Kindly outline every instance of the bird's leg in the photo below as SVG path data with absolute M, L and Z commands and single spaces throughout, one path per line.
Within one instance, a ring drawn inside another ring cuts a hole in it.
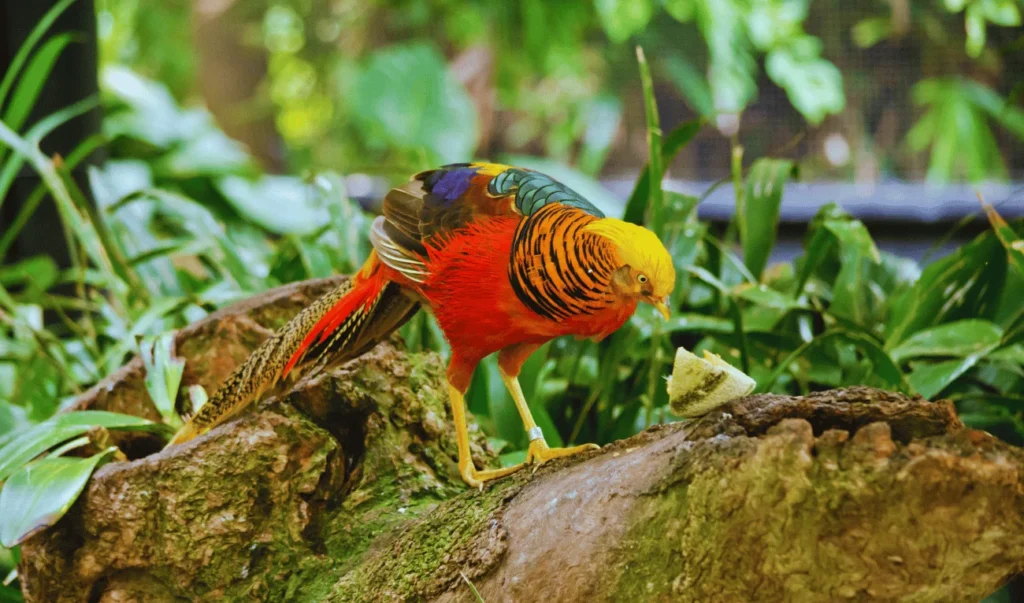
M 585 444 L 572 447 L 560 448 L 551 448 L 547 445 L 540 427 L 536 425 L 524 396 L 518 377 L 519 369 L 527 357 L 538 347 L 522 345 L 504 349 L 499 354 L 499 371 L 505 385 L 512 397 L 520 414 L 530 441 L 526 458 L 527 463 L 534 462 L 539 465 L 551 459 L 569 456 L 587 451 L 598 450 L 599 446 L 595 444 Z
M 450 401 L 455 424 L 459 457 L 458 465 L 461 476 L 468 485 L 482 489 L 484 482 L 506 476 L 523 467 L 526 463 L 521 463 L 513 466 L 500 469 L 482 470 L 477 470 L 474 465 L 471 456 L 469 441 L 464 395 L 458 388 L 449 381 L 448 386 Z

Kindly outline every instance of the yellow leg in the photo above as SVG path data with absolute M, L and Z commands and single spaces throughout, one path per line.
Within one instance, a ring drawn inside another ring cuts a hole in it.
M 523 467 L 526 463 L 521 463 L 513 466 L 500 469 L 484 470 L 477 470 L 473 464 L 470 450 L 464 396 L 458 389 L 449 383 L 448 387 L 451 406 L 455 424 L 459 458 L 458 465 L 460 473 L 466 483 L 471 486 L 482 490 L 484 482 L 506 476 Z
M 595 444 L 585 444 L 577 446 L 564 448 L 549 448 L 544 439 L 542 431 L 536 424 L 533 418 L 520 385 L 516 376 L 511 376 L 500 370 L 502 378 L 516 405 L 530 440 L 526 459 L 526 463 L 535 462 L 538 466 L 551 459 L 569 456 L 588 451 L 599 450 L 599 446 Z

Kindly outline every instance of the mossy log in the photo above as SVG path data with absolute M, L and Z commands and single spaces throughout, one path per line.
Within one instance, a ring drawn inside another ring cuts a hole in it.
M 695 421 L 659 426 L 590 454 L 525 471 L 478 491 L 465 489 L 457 474 L 455 442 L 443 394 L 443 361 L 434 354 L 405 354 L 394 341 L 332 372 L 308 378 L 236 419 L 180 447 L 157 452 L 160 443 L 137 437 L 120 442 L 135 460 L 111 463 L 98 470 L 80 500 L 57 525 L 25 542 L 20 574 L 27 601 L 476 601 L 471 582 L 486 602 L 823 600 L 978 601 L 1024 567 L 1024 451 L 962 425 L 951 406 L 860 387 L 799 397 L 760 395 L 740 399 Z M 213 387 L 270 332 L 337 279 L 287 286 L 218 313 L 178 334 L 177 351 L 186 361 L 186 382 Z M 154 418 L 136 361 L 83 396 L 77 407 L 116 410 Z M 472 443 L 480 465 L 494 465 L 495 456 L 477 430 Z

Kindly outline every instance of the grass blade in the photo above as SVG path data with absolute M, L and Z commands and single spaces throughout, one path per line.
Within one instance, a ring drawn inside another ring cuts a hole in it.
M 785 184 L 794 171 L 795 164 L 788 160 L 762 158 L 754 162 L 747 177 L 743 194 L 742 217 L 738 216 L 745 265 L 756 278 L 760 279 L 776 241 L 781 203 Z
M 28 144 L 36 145 L 56 128 L 98 106 L 98 99 L 91 97 L 56 112 L 42 119 L 31 128 L 25 135 L 24 139 Z M 27 155 L 15 152 L 5 163 L 0 173 L 0 205 L 3 204 L 14 181 L 28 157 Z
M 676 156 L 698 133 L 705 122 L 704 117 L 683 124 L 672 131 L 663 139 L 661 150 L 662 164 L 666 170 Z M 643 168 L 626 205 L 623 220 L 636 224 L 643 224 L 650 191 L 650 163 L 648 162 Z
M 75 34 L 65 33 L 48 39 L 34 56 L 15 90 L 10 103 L 3 112 L 3 121 L 14 130 L 20 130 L 29 116 L 54 66 L 65 48 L 79 36 Z
M 0 82 L 0 107 L 4 104 L 9 93 L 12 88 L 20 70 L 27 60 L 32 50 L 59 17 L 75 0 L 62 0 L 48 10 L 28 35 L 11 62 L 3 78 Z
M 47 190 L 44 184 L 40 184 L 33 191 L 26 200 L 13 220 L 0 237 L 0 262 L 3 261 L 18 235 L 45 197 Z M 65 164 L 69 170 L 73 170 L 86 158 L 90 155 L 105 142 L 105 138 L 99 133 L 91 136 L 78 145 L 66 159 Z M 2 200 L 4 187 L 0 184 L 0 200 Z
M 648 226 L 651 230 L 660 235 L 664 226 L 663 222 L 664 206 L 663 194 L 661 186 L 664 170 L 662 152 L 662 136 L 650 69 L 645 57 L 642 47 L 637 46 L 636 51 L 640 72 L 644 98 L 647 129 L 647 135 L 649 146 L 648 183 L 648 205 L 650 212 L 650 218 Z
M 1000 215 L 993 206 L 982 201 L 982 205 L 991 225 L 1000 241 L 1006 250 L 1010 264 L 1017 270 L 1020 275 L 1024 276 L 1024 238 L 1020 238 L 1014 230 Z
M 52 161 L 45 157 L 37 145 L 23 138 L 4 124 L 0 122 L 0 140 L 9 146 L 28 160 L 43 179 L 55 201 L 59 212 L 65 225 L 74 232 L 89 258 L 106 277 L 106 283 L 111 289 L 122 310 L 128 306 L 123 297 L 128 287 L 117 274 L 93 224 L 80 213 L 69 192 Z

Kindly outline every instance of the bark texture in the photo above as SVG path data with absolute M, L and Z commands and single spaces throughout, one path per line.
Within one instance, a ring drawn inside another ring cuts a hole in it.
M 1024 451 L 962 425 L 949 402 L 936 403 L 861 387 L 799 397 L 751 395 L 695 421 L 659 426 L 584 457 L 552 463 L 531 474 L 528 470 L 478 491 L 467 491 L 457 476 L 455 442 L 444 399 L 443 362 L 434 354 L 404 354 L 397 344 L 386 344 L 335 371 L 298 382 L 291 390 L 186 445 L 147 455 L 159 444 L 138 440 L 122 441 L 139 459 L 102 466 L 72 510 L 57 525 L 25 542 L 20 572 L 28 601 L 475 601 L 470 581 L 486 602 L 839 600 L 978 601 L 1024 566 Z M 285 287 L 212 316 L 179 334 L 178 353 L 187 359 L 187 381 L 211 387 L 276 327 L 336 279 Z M 141 366 L 131 364 L 83 397 L 79 406 L 154 416 L 143 387 Z M 483 437 L 474 433 L 474 451 L 481 465 L 495 463 Z

